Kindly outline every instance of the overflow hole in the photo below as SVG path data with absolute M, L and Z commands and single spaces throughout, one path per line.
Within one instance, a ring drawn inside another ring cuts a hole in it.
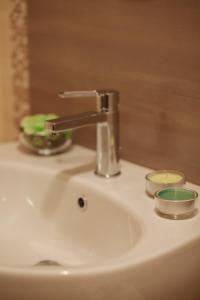
M 87 204 L 85 197 L 81 196 L 83 197 L 79 197 L 77 203 L 78 201 L 78 205 L 81 209 L 85 209 Z

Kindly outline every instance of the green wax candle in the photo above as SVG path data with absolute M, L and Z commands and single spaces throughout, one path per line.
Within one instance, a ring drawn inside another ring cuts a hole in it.
M 196 198 L 196 194 L 193 191 L 181 188 L 176 188 L 170 189 L 172 188 L 166 188 L 168 189 L 161 190 L 158 194 L 159 198 L 163 199 L 164 200 L 181 201 L 186 200 L 190 200 Z

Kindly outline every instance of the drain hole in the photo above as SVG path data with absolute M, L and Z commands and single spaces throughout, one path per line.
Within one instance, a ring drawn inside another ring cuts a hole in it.
M 43 260 L 35 264 L 33 265 L 35 266 L 63 266 L 61 264 L 55 261 L 51 260 Z

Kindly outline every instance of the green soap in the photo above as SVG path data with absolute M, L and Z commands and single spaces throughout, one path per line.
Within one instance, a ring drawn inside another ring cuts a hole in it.
M 55 114 L 36 114 L 38 115 L 27 116 L 22 119 L 20 123 L 20 127 L 23 131 L 23 132 L 28 135 L 45 136 L 43 137 L 48 136 L 48 135 L 45 129 L 45 121 L 46 121 L 58 118 L 59 116 Z M 70 130 L 65 130 L 61 135 L 63 138 L 64 136 L 66 140 L 72 138 L 72 131 Z M 34 140 L 34 144 L 38 146 L 42 146 L 40 145 L 44 142 L 43 141 L 38 139 L 39 140 Z M 50 141 L 57 141 L 58 137 L 57 135 L 52 135 L 52 136 L 48 138 L 52 140 Z
M 189 200 L 194 198 L 194 192 L 184 189 L 179 188 L 181 189 L 174 188 L 176 189 L 166 189 L 159 192 L 159 198 L 161 198 L 165 200 L 170 200 L 174 201 L 183 200 Z
M 24 117 L 21 122 L 20 124 L 21 128 L 23 128 L 25 133 L 28 134 L 37 134 L 37 133 L 41 134 L 46 135 L 45 129 L 44 127 L 45 121 L 55 119 L 59 117 L 55 114 L 46 114 L 48 115 L 40 114 L 36 114 L 38 115 L 28 116 Z

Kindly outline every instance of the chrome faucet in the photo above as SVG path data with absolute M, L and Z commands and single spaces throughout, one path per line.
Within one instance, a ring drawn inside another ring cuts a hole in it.
M 91 91 L 79 91 L 63 92 L 59 93 L 60 98 L 96 97 L 97 106 L 97 110 L 93 111 L 56 119 L 48 121 L 46 121 L 45 127 L 48 132 L 53 134 L 54 133 L 62 132 L 67 129 L 71 129 L 78 128 L 86 126 L 93 124 L 97 124 L 96 162 L 96 168 L 95 172 L 96 174 L 107 178 L 118 175 L 120 174 L 119 155 L 119 109 L 118 111 L 119 93 L 114 90 L 93 90 Z

